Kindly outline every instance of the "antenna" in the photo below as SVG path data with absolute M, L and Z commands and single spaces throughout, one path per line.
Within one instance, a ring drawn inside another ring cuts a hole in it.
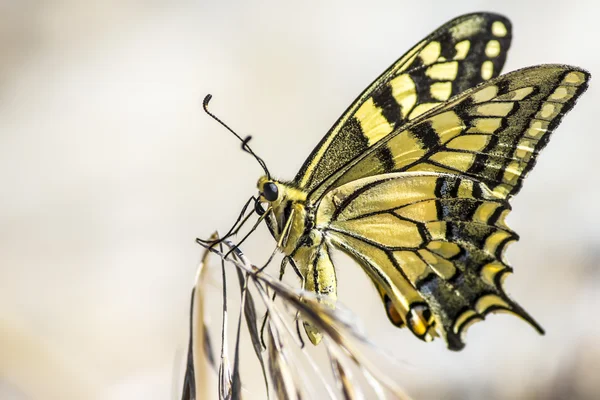
M 250 154 L 254 157 L 265 172 L 268 178 L 271 179 L 271 176 L 264 161 L 258 156 L 254 152 L 247 143 L 253 138 L 249 135 L 243 139 L 232 129 L 220 119 L 208 110 L 208 104 L 212 98 L 212 94 L 207 94 L 203 101 L 203 108 L 206 113 L 223 126 L 233 134 L 242 144 L 242 150 Z

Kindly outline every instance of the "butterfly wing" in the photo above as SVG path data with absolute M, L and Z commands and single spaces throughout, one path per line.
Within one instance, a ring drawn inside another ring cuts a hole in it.
M 527 173 L 534 165 L 538 154 L 546 146 L 552 132 L 586 89 L 590 74 L 578 68 L 562 65 L 541 65 L 520 70 L 498 77 L 466 91 L 393 132 L 339 169 L 311 192 L 308 200 L 315 202 L 330 189 L 361 178 L 393 172 L 412 171 L 431 171 L 452 173 L 483 182 L 498 195 L 508 198 L 518 192 Z
M 502 256 L 507 244 L 519 238 L 504 223 L 510 197 L 518 192 L 526 173 L 533 167 L 538 153 L 547 143 L 551 133 L 588 85 L 589 73 L 573 67 L 557 65 L 546 65 L 524 69 L 499 77 L 467 91 L 388 136 L 334 174 L 312 192 L 308 199 L 318 205 L 317 226 L 334 246 L 348 253 L 360 263 L 373 281 L 382 296 L 390 320 L 397 326 L 407 325 L 415 335 L 429 341 L 439 332 L 446 340 L 450 349 L 463 348 L 463 334 L 468 326 L 493 311 L 508 311 L 520 316 L 542 332 L 538 324 L 503 292 L 502 281 L 511 270 Z M 382 163 L 382 153 L 390 157 L 391 163 Z
M 310 191 L 332 173 L 372 146 L 395 129 L 461 92 L 499 74 L 504 64 L 511 39 L 511 24 L 504 16 L 488 13 L 475 13 L 459 17 L 442 26 L 419 43 L 397 61 L 368 87 L 346 111 L 312 152 L 294 180 L 295 185 L 304 190 Z
M 467 326 L 492 312 L 504 311 L 516 314 L 530 323 L 542 333 L 541 328 L 521 307 L 507 296 L 501 283 L 511 270 L 502 255 L 509 242 L 518 240 L 518 236 L 505 225 L 504 220 L 510 209 L 506 199 L 494 193 L 483 183 L 461 176 L 431 172 L 419 173 L 394 173 L 357 180 L 332 190 L 323 198 L 317 214 L 317 225 L 333 246 L 344 251 L 356 260 L 371 278 L 382 295 L 390 320 L 397 326 L 407 325 L 417 337 L 429 341 L 439 334 L 446 340 L 450 349 L 459 350 L 464 346 L 463 339 Z

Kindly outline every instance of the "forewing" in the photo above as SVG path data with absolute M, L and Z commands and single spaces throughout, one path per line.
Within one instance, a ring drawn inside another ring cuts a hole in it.
M 518 192 L 527 173 L 534 166 L 537 156 L 547 143 L 552 132 L 586 89 L 590 74 L 575 67 L 560 65 L 542 65 L 516 71 L 499 77 L 468 90 L 389 135 L 357 158 L 340 169 L 311 193 L 309 199 L 314 201 L 322 196 L 330 189 L 361 178 L 392 172 L 411 171 L 432 171 L 458 174 L 483 182 L 499 196 L 508 198 Z
M 507 296 L 502 286 L 502 282 L 511 269 L 502 256 L 508 244 L 519 237 L 505 225 L 504 219 L 510 209 L 507 200 L 495 194 L 482 183 L 463 177 L 438 173 L 393 173 L 359 180 L 334 189 L 325 196 L 317 212 L 317 226 L 334 246 L 344 251 L 359 262 L 378 288 L 391 321 L 398 326 L 407 325 L 417 337 L 429 341 L 439 334 L 444 337 L 450 349 L 459 350 L 464 346 L 463 337 L 467 327 L 491 312 L 506 311 L 520 316 L 542 332 L 538 324 L 518 305 Z
M 310 191 L 336 170 L 376 143 L 397 128 L 457 94 L 499 74 L 504 64 L 511 39 L 511 26 L 509 21 L 501 15 L 486 13 L 476 13 L 459 17 L 442 26 L 419 43 L 397 61 L 367 88 L 344 113 L 313 151 L 295 178 L 296 186 Z

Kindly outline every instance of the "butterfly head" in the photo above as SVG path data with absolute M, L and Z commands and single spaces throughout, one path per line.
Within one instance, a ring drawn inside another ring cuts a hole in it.
M 258 181 L 257 186 L 259 193 L 255 205 L 255 209 L 258 215 L 263 215 L 266 211 L 262 204 L 266 203 L 267 207 L 273 209 L 279 206 L 285 192 L 285 186 L 279 182 L 278 182 L 267 176 L 262 176 Z
M 306 197 L 305 193 L 297 189 L 292 185 L 288 183 L 278 181 L 266 175 L 258 179 L 257 186 L 259 193 L 257 200 L 257 204 L 262 203 L 267 203 L 267 205 L 275 211 L 281 207 L 285 207 L 289 202 L 302 203 L 305 201 Z M 258 213 L 262 215 L 261 212 Z
M 257 214 L 264 217 L 270 230 L 275 238 L 279 238 L 286 226 L 293 213 L 303 221 L 303 205 L 306 199 L 305 193 L 297 189 L 291 184 L 275 180 L 265 174 L 258 181 L 257 186 L 259 193 L 256 199 L 255 206 L 255 210 Z
M 281 203 L 282 195 L 284 191 L 283 187 L 280 183 L 265 175 L 258 180 L 257 185 L 259 192 L 255 202 L 255 212 L 260 216 L 265 218 L 268 227 L 274 237 L 279 237 L 281 229 L 280 226 L 280 222 L 276 216 L 281 214 Z

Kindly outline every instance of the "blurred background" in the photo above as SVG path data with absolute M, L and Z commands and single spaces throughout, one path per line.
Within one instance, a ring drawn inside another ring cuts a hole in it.
M 542 63 L 565 63 L 584 67 L 597 76 L 600 70 L 598 47 L 600 6 L 597 1 L 421 1 L 320 2 L 149 0 L 0 0 L 0 399 L 173 399 L 179 390 L 187 338 L 189 295 L 201 249 L 193 240 L 230 227 L 244 201 L 253 193 L 261 170 L 235 139 L 200 110 L 205 93 L 213 93 L 212 110 L 243 135 L 253 134 L 253 146 L 278 177 L 292 178 L 310 151 L 349 104 L 379 73 L 434 28 L 463 13 L 484 10 L 501 12 L 513 20 L 514 36 L 505 71 Z M 514 204 L 509 222 L 522 238 L 507 253 L 517 273 L 507 280 L 507 289 L 548 331 L 542 338 L 523 322 L 509 315 L 494 316 L 470 329 L 464 352 L 448 352 L 441 340 L 426 345 L 388 323 L 377 295 L 358 266 L 342 255 L 336 258 L 341 301 L 359 315 L 374 342 L 404 363 L 388 372 L 417 399 L 597 399 L 600 388 L 600 324 L 597 319 L 600 303 L 600 244 L 598 100 L 598 83 L 592 78 L 591 87 L 557 131 Z M 243 377 L 247 399 L 264 399 L 260 372 L 245 338 Z M 243 248 L 257 264 L 265 260 L 275 244 L 263 226 Z M 214 268 L 210 291 L 212 323 L 217 328 L 221 308 L 219 270 Z

